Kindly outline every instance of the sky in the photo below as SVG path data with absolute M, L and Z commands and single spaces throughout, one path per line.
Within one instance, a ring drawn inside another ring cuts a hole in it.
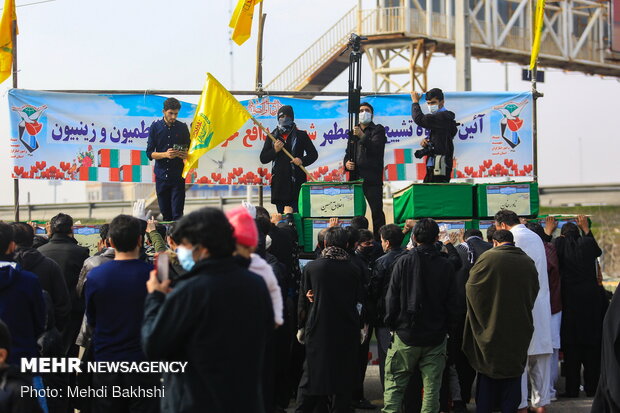
M 61 0 L 21 7 L 37 0 L 16 0 L 19 29 L 18 43 L 19 87 L 27 89 L 121 89 L 142 90 L 165 89 L 201 89 L 208 70 L 229 89 L 250 90 L 254 88 L 256 52 L 256 23 L 250 39 L 243 46 L 230 45 L 228 22 L 236 0 L 186 0 L 179 2 L 156 0 L 119 1 Z M 539 89 L 545 96 L 539 100 L 539 183 L 544 186 L 618 183 L 618 164 L 620 153 L 616 119 L 610 115 L 620 93 L 620 83 L 615 79 L 550 69 Z M 357 4 L 357 0 L 264 0 L 264 11 L 267 15 L 264 39 L 263 74 L 266 84 L 349 10 Z M 11 170 L 8 148 L 9 131 L 7 94 L 12 82 L 6 80 L 0 88 L 0 193 L 7 194 L 0 204 L 13 204 Z M 505 91 L 505 71 L 502 62 L 472 59 L 472 89 L 478 91 Z M 456 65 L 453 57 L 435 54 L 429 69 L 429 85 L 449 91 L 456 89 Z M 49 183 L 22 180 L 20 202 L 25 203 L 29 192 L 31 203 L 53 202 L 54 188 Z M 79 202 L 87 200 L 83 184 L 67 182 L 56 188 L 58 202 Z M 508 82 L 510 91 L 529 90 L 529 83 L 521 81 L 521 65 L 508 64 Z M 347 91 L 346 71 L 327 87 L 327 91 Z M 371 85 L 371 71 L 364 59 L 362 70 L 362 89 L 369 92 Z M 374 7 L 375 0 L 363 0 L 364 8 Z M 181 97 L 181 100 L 196 102 L 198 97 Z

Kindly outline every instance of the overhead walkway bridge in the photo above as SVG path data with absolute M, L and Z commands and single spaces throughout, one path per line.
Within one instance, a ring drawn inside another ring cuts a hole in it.
M 348 67 L 348 53 L 343 54 L 349 35 L 353 32 L 368 37 L 363 47 L 373 73 L 372 92 L 398 92 L 427 89 L 427 69 L 434 52 L 455 54 L 455 0 L 378 0 L 378 7 L 368 10 L 355 7 L 350 10 L 266 86 L 265 90 L 321 91 Z M 608 0 L 547 0 L 539 61 L 539 66 L 598 75 L 620 77 L 620 64 L 609 51 L 610 25 L 609 21 L 610 5 Z M 532 38 L 532 0 L 464 0 L 470 4 L 466 14 L 470 33 L 472 57 L 492 59 L 525 65 L 529 63 Z

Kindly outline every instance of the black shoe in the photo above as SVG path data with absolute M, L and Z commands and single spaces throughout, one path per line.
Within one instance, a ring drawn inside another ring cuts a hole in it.
M 468 413 L 467 407 L 465 402 L 458 400 L 460 401 L 454 401 L 453 403 L 453 407 L 452 411 L 455 413 Z
M 368 410 L 374 410 L 378 408 L 376 405 L 372 404 L 369 400 L 365 399 L 360 399 L 362 400 L 354 401 L 353 403 L 353 407 L 357 409 Z

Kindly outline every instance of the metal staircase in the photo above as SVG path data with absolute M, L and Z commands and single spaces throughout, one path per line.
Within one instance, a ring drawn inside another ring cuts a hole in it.
M 363 46 L 374 74 L 373 91 L 397 91 L 410 90 L 412 84 L 425 90 L 426 69 L 433 51 L 454 54 L 454 0 L 389 0 L 390 5 L 396 3 L 398 7 L 378 7 L 368 10 L 353 8 L 267 85 L 266 90 L 320 91 L 348 67 L 348 55 L 338 56 L 344 49 L 350 32 L 356 32 L 370 39 Z M 620 62 L 612 60 L 608 51 L 611 32 L 609 21 L 610 4 L 608 0 L 547 0 L 545 19 L 539 62 L 540 66 L 600 75 L 620 77 Z M 532 27 L 531 0 L 469 0 L 469 21 L 473 57 L 495 59 L 524 65 L 529 63 Z M 397 79 L 398 75 L 409 74 L 406 79 Z

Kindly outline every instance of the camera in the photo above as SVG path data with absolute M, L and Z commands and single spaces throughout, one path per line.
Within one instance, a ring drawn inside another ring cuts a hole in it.
M 427 146 L 414 152 L 414 156 L 419 159 L 424 157 L 425 156 L 434 156 L 434 149 L 431 143 L 429 142 Z

